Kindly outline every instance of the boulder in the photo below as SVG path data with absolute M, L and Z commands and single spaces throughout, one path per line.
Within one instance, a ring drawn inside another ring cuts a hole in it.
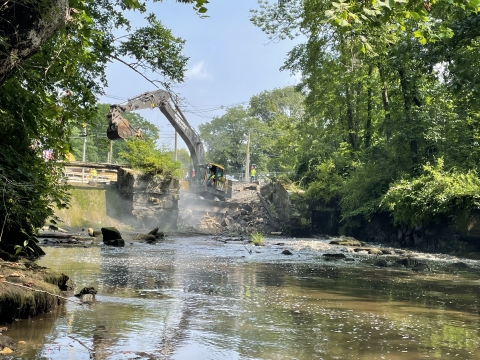
M 392 250 L 386 249 L 382 249 L 382 253 L 385 255 L 393 255 L 396 253 Z
M 328 259 L 345 259 L 346 257 L 346 255 L 342 253 L 325 253 L 327 254 L 323 254 L 323 258 L 324 257 Z
M 241 212 L 237 210 L 230 213 L 230 211 L 228 214 L 231 218 L 236 219 L 240 216 L 241 216 Z
M 157 227 L 155 228 L 148 233 L 148 235 L 151 235 L 156 236 L 156 235 L 158 232 L 159 228 Z
M 282 254 L 285 255 L 292 255 L 294 254 L 290 251 L 286 249 L 282 251 Z
M 93 237 L 94 236 L 94 232 L 93 228 L 88 228 L 88 231 L 87 229 L 89 236 Z
M 76 297 L 81 297 L 82 295 L 89 294 L 94 296 L 98 293 L 97 292 L 93 287 L 84 287 L 79 293 L 74 295 Z
M 101 230 L 103 237 L 103 239 L 105 243 L 108 241 L 113 240 L 122 239 L 122 237 L 119 231 L 114 227 L 102 227 Z
M 11 350 L 15 351 L 16 349 L 15 341 L 11 338 L 7 336 L 3 335 L 0 335 L 0 348 L 3 350 L 7 348 L 11 349 Z
M 480 252 L 470 252 L 472 253 L 468 253 L 465 257 L 469 259 L 476 260 L 480 260 Z
M 361 241 L 351 238 L 347 238 L 341 239 L 343 238 L 340 238 L 330 241 L 330 244 L 334 245 L 353 246 L 363 246 L 363 244 Z
M 412 266 L 412 271 L 419 272 L 427 270 L 431 270 L 430 269 L 427 264 L 423 263 L 418 263 L 418 264 L 413 267 Z
M 388 267 L 388 264 L 386 260 L 384 259 L 379 259 L 375 261 L 374 266 L 381 267 Z
M 125 245 L 125 241 L 122 239 L 116 239 L 114 240 L 105 240 L 103 241 L 105 245 L 119 247 L 124 247 Z
M 149 242 L 150 241 L 155 241 L 156 239 L 157 238 L 153 235 L 149 234 L 137 234 L 136 236 L 131 239 L 136 240 L 141 240 Z
M 377 248 L 372 248 L 368 250 L 368 253 L 372 255 L 383 255 L 383 254 L 382 250 L 381 250 Z
M 455 262 L 457 263 L 453 263 L 447 266 L 450 268 L 452 268 L 460 270 L 464 270 L 469 269 L 469 267 L 466 263 L 462 262 Z
M 252 212 L 253 209 L 252 206 L 248 205 L 249 204 L 245 204 L 242 206 L 243 210 L 247 211 L 248 213 Z

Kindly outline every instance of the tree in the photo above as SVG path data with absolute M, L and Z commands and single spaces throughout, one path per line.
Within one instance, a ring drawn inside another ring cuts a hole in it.
M 207 124 L 199 125 L 200 134 L 207 148 L 207 156 L 209 160 L 227 166 L 229 172 L 243 172 L 245 165 L 248 133 L 250 133 L 250 163 L 256 164 L 259 171 L 280 172 L 288 172 L 294 170 L 295 152 L 299 139 L 297 127 L 304 114 L 303 101 L 303 96 L 292 87 L 286 87 L 263 92 L 252 97 L 248 107 L 239 107 L 229 108 L 223 116 L 217 117 Z
M 107 121 L 106 116 L 109 111 L 109 105 L 105 104 L 98 104 L 96 113 L 89 124 L 85 123 L 87 137 L 86 148 L 86 156 L 85 160 L 88 162 L 106 162 L 108 153 L 111 145 L 113 153 L 112 158 L 114 162 L 121 163 L 126 161 L 118 155 L 121 153 L 127 151 L 127 146 L 125 141 L 121 140 L 114 141 L 113 143 L 107 138 L 106 133 Z M 131 112 L 121 114 L 133 127 L 142 129 L 144 139 L 150 139 L 154 141 L 158 140 L 158 128 L 137 113 Z M 82 159 L 84 135 L 84 128 L 81 126 L 73 128 L 70 144 L 71 152 L 77 161 Z
M 438 199 L 449 199 L 449 204 L 471 204 L 470 210 L 477 206 L 478 188 L 472 185 L 468 194 L 459 190 L 461 185 L 449 189 L 445 184 L 460 184 L 470 181 L 478 170 L 478 93 L 480 80 L 477 64 L 479 36 L 477 1 L 434 2 L 366 2 L 290 1 L 280 5 L 263 3 L 259 11 L 255 12 L 251 20 L 274 40 L 304 34 L 306 41 L 291 50 L 282 69 L 302 74 L 302 81 L 298 88 L 304 92 L 306 113 L 296 127 L 301 139 L 296 152 L 296 178 L 309 192 L 312 208 L 338 208 L 345 225 L 359 229 L 366 219 L 387 210 L 404 225 L 411 225 L 420 219 L 454 219 L 458 206 L 438 206 Z M 424 200 L 433 202 L 422 207 L 426 214 L 410 213 L 408 189 L 413 183 L 420 188 L 435 189 L 435 196 L 426 196 L 420 191 L 416 193 L 418 205 Z M 439 166 L 441 160 L 442 169 L 425 176 L 423 172 L 431 166 Z M 401 203 L 404 211 L 396 217 L 393 202 Z M 439 210 L 441 214 L 427 213 Z
M 229 108 L 223 116 L 216 117 L 208 123 L 199 125 L 199 132 L 206 148 L 207 161 L 221 164 L 230 172 L 240 172 L 245 165 L 247 136 L 248 132 L 248 124 L 252 122 L 247 110 L 240 106 Z
M 66 188 L 60 185 L 62 167 L 55 161 L 63 158 L 70 150 L 69 137 L 85 124 L 89 125 L 97 114 L 96 99 L 106 84 L 105 69 L 109 61 L 120 61 L 139 73 L 147 70 L 161 77 L 150 81 L 168 87 L 171 82 L 181 82 L 187 58 L 182 53 L 184 41 L 172 35 L 152 13 L 145 17 L 146 25 L 137 29 L 132 29 L 127 17 L 128 9 L 146 13 L 147 5 L 136 0 L 115 1 L 107 0 L 83 2 L 74 0 L 68 2 L 61 0 L 28 0 L 0 3 L 0 60 L 0 124 L 7 135 L 1 138 L 0 185 L 4 194 L 0 208 L 0 221 L 2 225 L 0 248 L 13 254 L 15 245 L 24 246 L 25 241 L 33 241 L 37 229 L 44 224 L 46 219 L 53 215 L 55 206 L 66 206 L 68 198 Z M 183 3 L 192 3 L 199 14 L 205 14 L 205 0 L 184 0 Z M 41 153 L 48 149 L 53 150 L 54 160 L 44 161 Z M 126 35 L 116 39 L 118 31 L 124 31 Z M 34 246 L 35 254 L 41 254 L 40 249 Z
M 80 49 L 83 45 L 101 58 L 107 59 L 111 57 L 116 58 L 129 55 L 146 65 L 136 64 L 132 66 L 151 66 L 152 70 L 160 70 L 165 75 L 172 78 L 179 77 L 177 58 L 181 61 L 175 48 L 170 41 L 171 37 L 168 31 L 151 14 L 147 17 L 150 26 L 136 30 L 117 47 L 108 43 L 115 39 L 112 31 L 119 28 L 130 28 L 129 23 L 122 12 L 126 10 L 138 10 L 142 12 L 146 12 L 146 4 L 137 0 L 109 1 L 90 2 L 59 0 L 24 0 L 13 2 L 4 1 L 0 5 L 0 22 L 4 25 L 0 31 L 0 85 L 26 60 L 38 52 L 49 39 L 60 32 L 66 32 L 64 47 L 70 46 L 72 42 L 79 41 Z M 205 0 L 177 0 L 178 2 L 194 4 L 194 9 L 200 14 L 204 14 L 207 10 L 204 5 L 209 2 Z M 145 47 L 145 40 L 149 40 L 149 47 Z

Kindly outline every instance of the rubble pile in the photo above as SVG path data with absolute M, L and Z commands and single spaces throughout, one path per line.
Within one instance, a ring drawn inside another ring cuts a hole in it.
M 236 183 L 234 185 L 232 198 L 225 201 L 232 203 L 237 203 L 238 207 L 234 209 L 229 209 L 222 213 L 216 213 L 205 211 L 195 211 L 188 209 L 179 209 L 180 211 L 178 220 L 179 230 L 209 234 L 250 234 L 255 232 L 268 233 L 279 231 L 274 222 L 265 208 L 262 204 L 258 195 L 259 186 L 255 184 L 246 184 Z

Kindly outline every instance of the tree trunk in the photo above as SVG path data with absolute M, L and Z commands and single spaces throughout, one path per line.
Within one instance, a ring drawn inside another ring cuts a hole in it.
M 369 66 L 367 84 L 367 119 L 365 129 L 365 148 L 368 148 L 370 146 L 371 136 L 372 110 L 372 83 L 371 79 L 373 68 L 372 66 Z
M 413 169 L 415 172 L 418 162 L 418 146 L 415 134 L 413 134 L 413 126 L 412 103 L 412 96 L 411 85 L 403 68 L 398 69 L 404 102 L 404 109 L 407 122 L 410 147 L 411 156 L 412 156 Z
M 352 98 L 349 85 L 346 85 L 346 91 L 347 113 L 346 115 L 347 119 L 347 124 L 348 136 L 349 142 L 352 147 L 353 151 L 357 149 L 355 128 L 354 123 L 353 109 Z
M 382 97 L 382 101 L 385 115 L 384 117 L 384 121 L 385 135 L 387 142 L 391 137 L 391 123 L 390 106 L 389 102 L 387 84 L 385 79 L 384 70 L 383 68 L 380 64 L 378 67 L 380 78 L 382 85 L 382 92 L 381 90 Z
M 48 0 L 43 2 L 22 0 L 18 1 L 0 1 L 0 22 L 2 26 L 0 30 L 0 74 L 0 85 L 4 83 L 9 76 L 15 71 L 16 67 L 38 51 L 43 43 L 57 31 L 64 26 L 67 18 L 68 0 Z

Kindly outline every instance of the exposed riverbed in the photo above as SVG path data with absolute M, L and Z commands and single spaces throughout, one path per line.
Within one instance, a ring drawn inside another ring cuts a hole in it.
M 69 274 L 77 291 L 86 286 L 94 286 L 98 291 L 96 304 L 81 306 L 68 302 L 54 313 L 13 323 L 4 334 L 27 343 L 18 345 L 19 353 L 13 358 L 32 359 L 89 359 L 92 353 L 96 359 L 366 359 L 480 359 L 480 319 L 479 314 L 480 270 L 478 261 L 462 260 L 469 268 L 461 269 L 452 265 L 460 260 L 452 257 L 423 254 L 414 255 L 429 264 L 431 271 L 419 272 L 397 267 L 378 268 L 371 265 L 372 255 L 347 254 L 356 261 L 326 261 L 322 254 L 337 252 L 345 247 L 329 245 L 327 240 L 267 238 L 265 247 L 256 247 L 237 241 L 222 242 L 210 237 L 176 237 L 153 245 L 127 241 L 125 248 L 94 247 L 86 248 L 45 248 L 47 255 L 37 263 L 43 266 Z M 290 250 L 294 255 L 281 255 L 284 249 Z

